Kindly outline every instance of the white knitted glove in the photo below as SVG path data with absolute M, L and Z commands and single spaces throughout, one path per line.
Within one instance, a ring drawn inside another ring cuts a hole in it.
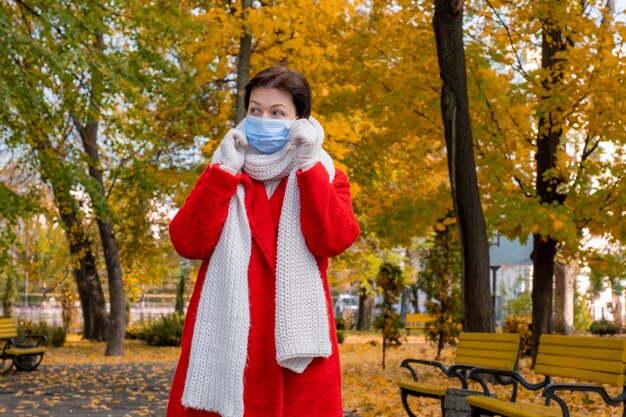
M 233 174 L 237 174 L 243 167 L 245 159 L 245 153 L 248 143 L 246 135 L 242 131 L 235 129 L 230 129 L 220 144 L 221 156 L 222 161 L 220 165 L 222 168 Z
M 306 170 L 310 168 L 319 161 L 319 152 L 321 148 L 321 137 L 320 130 L 307 119 L 296 119 L 291 125 L 288 136 L 289 142 L 296 147 L 296 164 L 299 169 Z

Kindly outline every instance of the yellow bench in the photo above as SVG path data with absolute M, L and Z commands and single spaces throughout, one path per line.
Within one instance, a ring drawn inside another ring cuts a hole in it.
M 435 320 L 435 316 L 431 314 L 421 313 L 407 313 L 404 326 L 407 329 L 415 329 L 424 330 L 428 322 L 432 322 Z
M 462 388 L 467 389 L 467 381 L 470 371 L 476 367 L 486 367 L 510 370 L 517 370 L 521 336 L 517 334 L 505 334 L 461 332 L 453 365 L 447 368 L 440 362 L 420 359 L 405 359 L 400 365 L 411 372 L 412 380 L 403 380 L 398 383 L 401 393 L 402 404 L 410 417 L 417 417 L 410 409 L 408 402 L 408 396 L 425 397 L 437 399 L 441 402 L 442 407 L 448 386 L 437 385 L 420 382 L 417 371 L 412 365 L 424 365 L 437 368 L 448 377 L 457 379 L 461 382 Z
M 626 399 L 626 339 L 572 336 L 542 335 L 534 372 L 545 376 L 544 380 L 535 384 L 529 383 L 519 373 L 498 371 L 477 368 L 471 371 L 470 377 L 480 383 L 485 393 L 489 396 L 489 389 L 483 375 L 493 375 L 510 378 L 531 391 L 543 389 L 542 394 L 547 405 L 515 403 L 516 391 L 508 400 L 476 395 L 466 397 L 466 403 L 471 406 L 473 416 L 486 415 L 496 415 L 512 417 L 566 416 L 583 416 L 579 413 L 570 413 L 567 404 L 557 393 L 565 391 L 574 392 L 596 393 L 608 404 L 612 406 L 624 405 Z M 595 383 L 599 385 L 560 383 L 552 383 L 552 377 L 560 377 Z M 615 397 L 611 397 L 600 383 L 623 388 L 622 393 Z M 551 400 L 555 401 L 559 407 L 549 407 Z
M 20 337 L 18 335 L 15 318 L 0 318 L 0 370 L 8 372 L 14 365 L 18 371 L 32 371 L 41 363 L 46 349 L 42 344 L 48 339 L 43 335 L 31 335 Z

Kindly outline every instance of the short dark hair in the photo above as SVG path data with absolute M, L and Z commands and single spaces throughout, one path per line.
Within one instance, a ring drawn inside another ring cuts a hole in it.
M 252 90 L 258 87 L 264 87 L 275 88 L 290 94 L 293 100 L 298 118 L 307 118 L 311 115 L 312 101 L 311 90 L 308 81 L 298 72 L 283 66 L 275 66 L 266 69 L 255 75 L 248 83 L 245 88 L 245 109 L 248 110 Z

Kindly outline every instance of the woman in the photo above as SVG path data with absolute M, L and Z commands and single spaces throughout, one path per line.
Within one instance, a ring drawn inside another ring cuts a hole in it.
M 170 225 L 170 237 L 175 248 L 182 257 L 203 260 L 189 305 L 184 327 L 180 358 L 173 382 L 167 417 L 295 417 L 299 416 L 341 417 L 341 379 L 337 343 L 326 273 L 329 257 L 338 255 L 350 246 L 359 235 L 359 227 L 352 210 L 349 184 L 344 173 L 334 168 L 331 159 L 322 148 L 324 133 L 319 123 L 311 116 L 311 94 L 308 82 L 297 72 L 281 67 L 271 67 L 257 74 L 246 87 L 245 100 L 247 116 L 237 128 L 230 130 Z

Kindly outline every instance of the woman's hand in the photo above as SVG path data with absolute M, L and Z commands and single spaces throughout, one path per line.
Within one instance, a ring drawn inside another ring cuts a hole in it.
M 246 136 L 242 131 L 235 129 L 230 129 L 224 138 L 220 145 L 222 160 L 220 166 L 233 174 L 237 174 L 243 167 L 245 160 L 245 153 L 248 143 Z
M 290 143 L 296 147 L 296 164 L 300 170 L 305 170 L 316 164 L 319 160 L 319 153 L 321 140 L 319 130 L 308 119 L 298 119 L 291 124 L 288 138 Z

